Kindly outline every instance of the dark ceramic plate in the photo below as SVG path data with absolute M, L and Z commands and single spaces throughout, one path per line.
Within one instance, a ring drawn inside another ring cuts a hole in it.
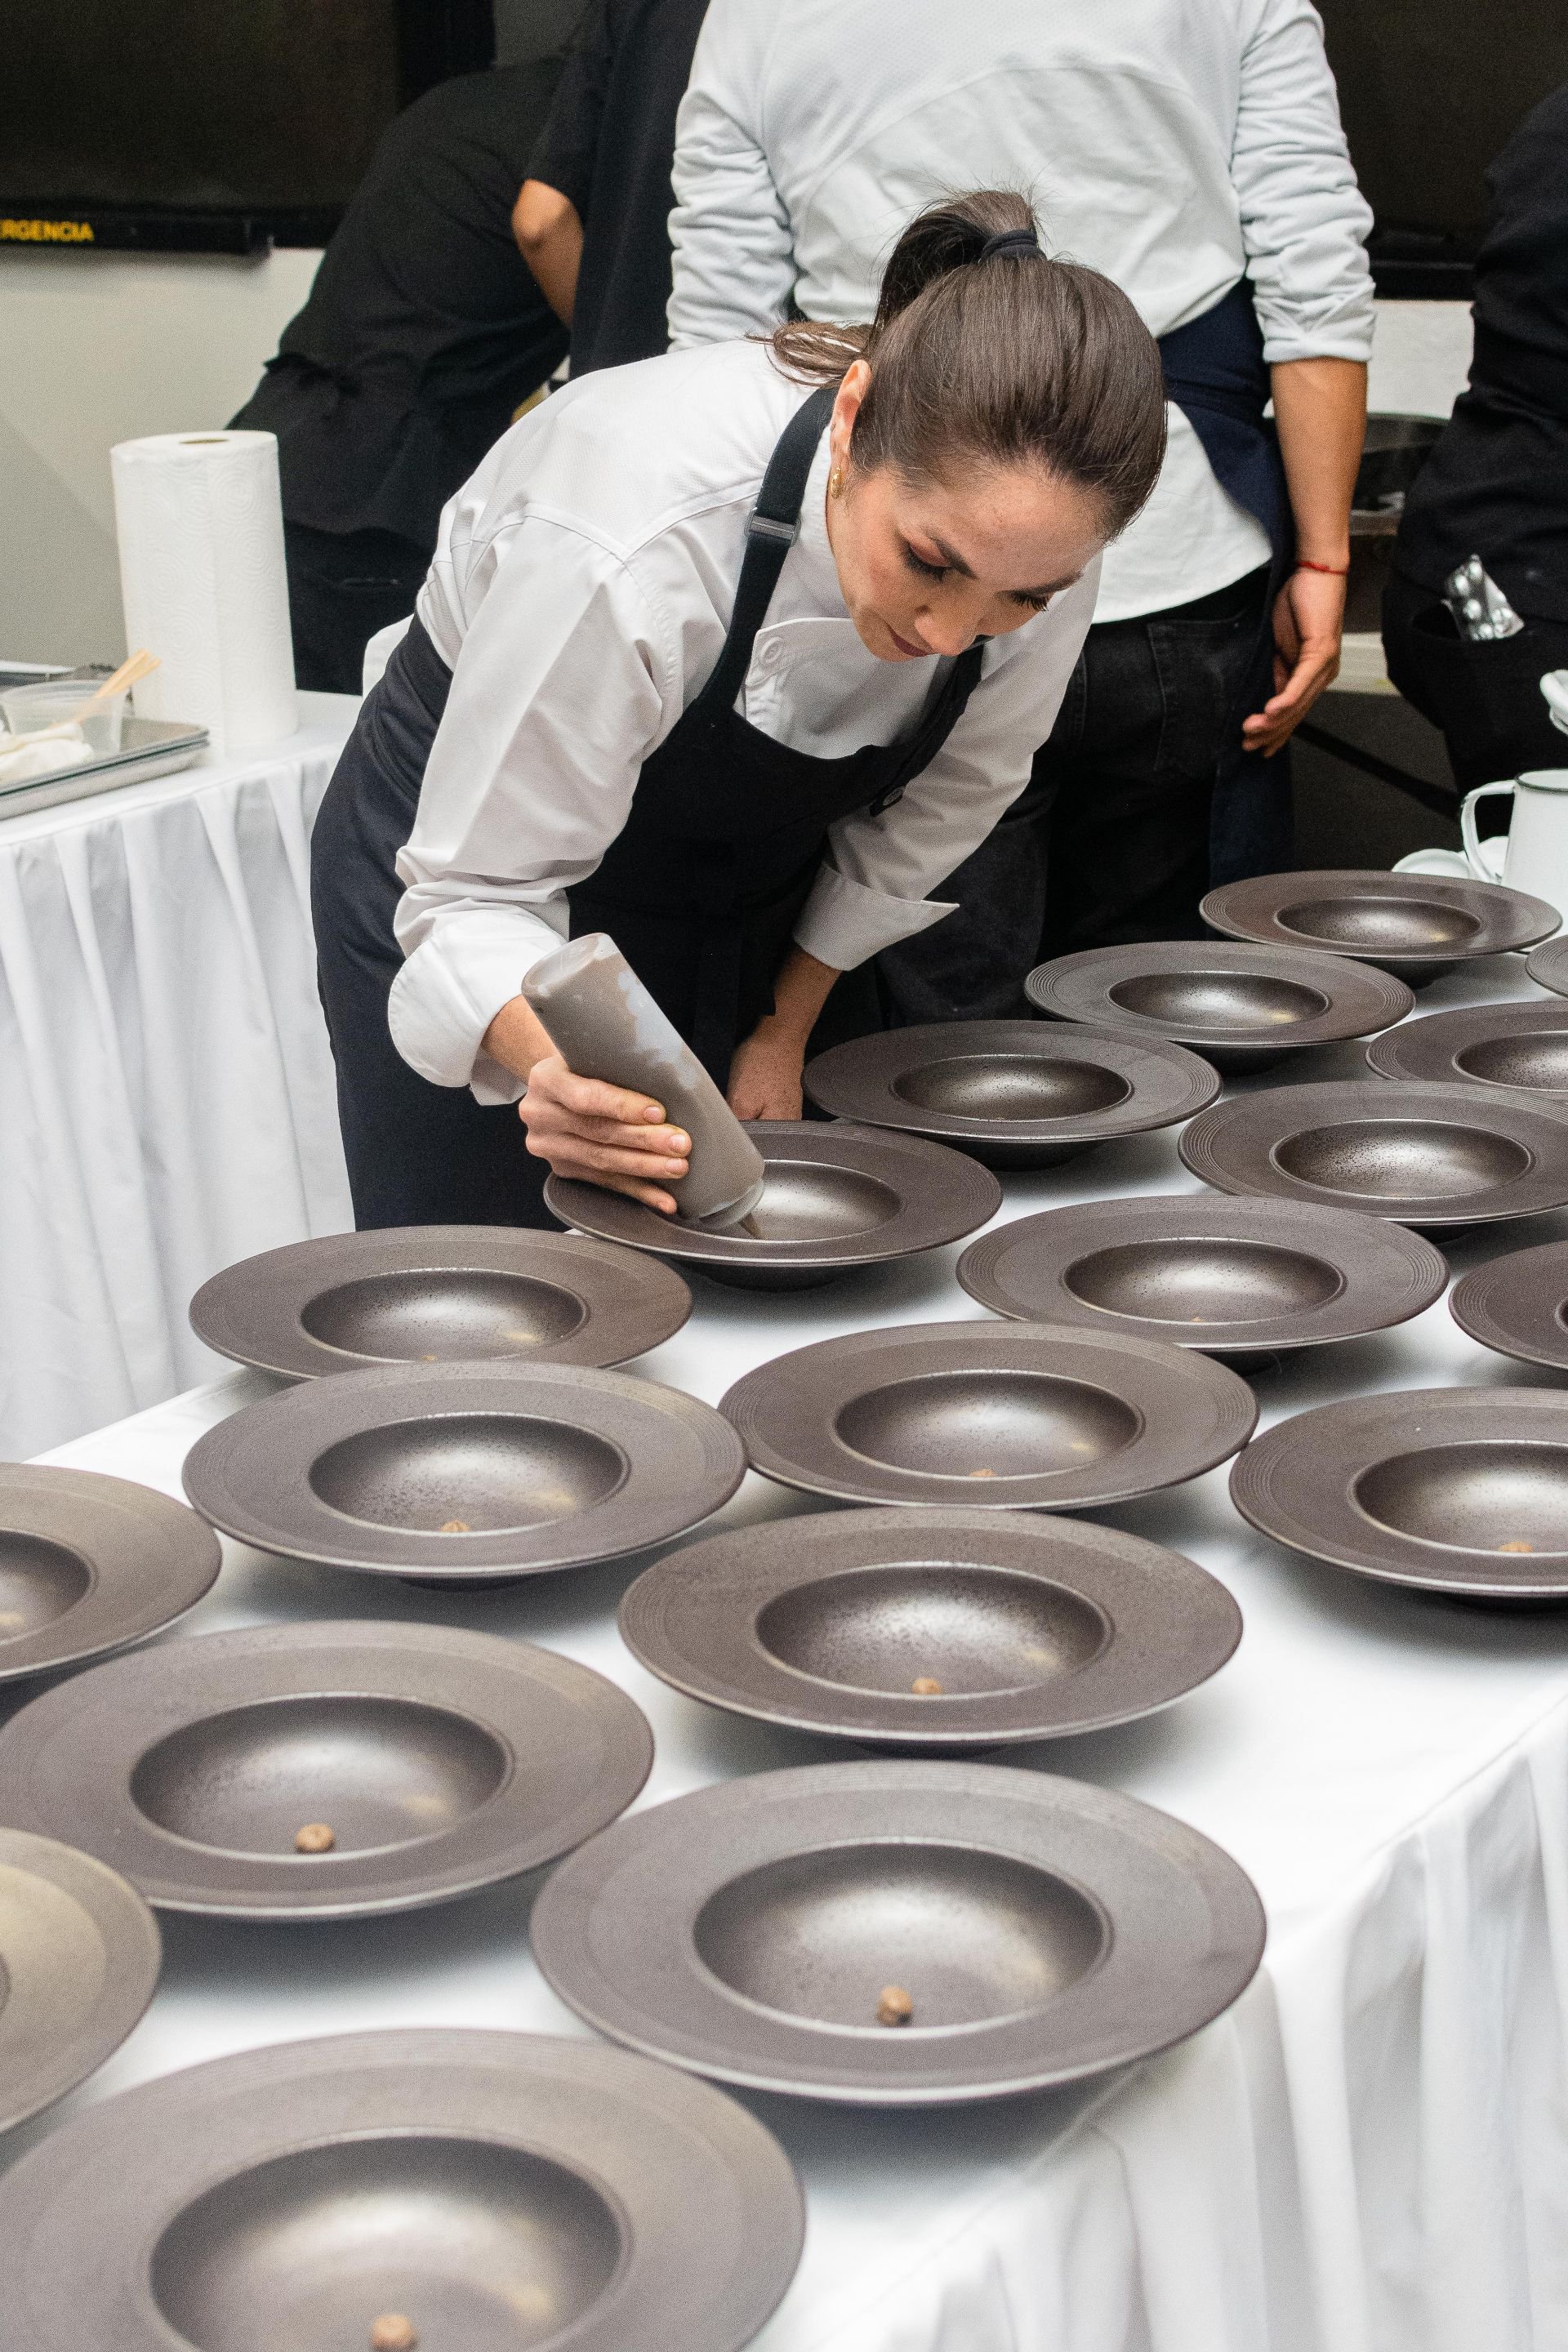
M 812 1060 L 805 1071 L 805 1091 L 818 1108 L 835 1116 L 929 1137 L 1004 1168 L 1041 1168 L 1069 1160 L 1095 1144 L 1176 1124 L 1213 1100 L 1220 1088 L 1215 1070 L 1180 1047 L 1026 1020 L 931 1024 L 881 1033 L 841 1045 Z
M 0 2134 L 37 2114 L 84 2080 L 124 2042 L 147 2009 L 158 1979 L 161 1954 L 158 1927 L 143 1900 L 127 1882 L 102 1864 L 50 1839 L 0 1828 Z
M 213 1533 L 192 1510 L 148 1486 L 104 1475 L 45 1465 L 0 1465 L 0 1684 L 91 1660 L 143 1639 L 184 1615 L 209 1591 L 219 1572 L 222 1552 Z
M 1568 1400 L 1547 1390 L 1498 1388 L 1384 1392 L 1321 1407 L 1278 1424 L 1246 1450 L 1232 1472 L 1231 1491 L 1237 1508 L 1256 1528 L 1299 1551 L 1374 1580 L 1476 1599 L 1568 1600 Z
M 1447 1281 L 1447 1265 L 1434 1246 L 1402 1226 L 1355 1211 L 1290 1202 L 1168 1195 L 1089 1202 L 1047 1211 L 994 1230 L 971 1245 L 958 1263 L 957 1278 L 971 1297 L 1007 1318 L 1121 1331 L 1225 1357 L 1264 1356 L 1384 1330 L 1421 1312 L 1440 1296 Z
M 968 1235 L 1001 1206 L 1001 1187 L 972 1158 L 921 1139 L 847 1122 L 755 1122 L 748 1129 L 766 1164 L 764 1198 L 743 1227 L 710 1233 L 679 1223 L 620 1194 L 552 1175 L 544 1192 L 548 1207 L 563 1221 L 605 1240 L 670 1257 L 721 1281 L 745 1287 L 784 1289 L 814 1286 L 854 1267 L 906 1257 Z
M 1538 984 L 1560 995 L 1568 995 L 1568 931 L 1550 939 L 1532 951 L 1526 959 L 1526 971 Z
M 561 1366 L 449 1365 L 394 1367 L 304 1385 L 247 1407 L 207 1432 L 187 1456 L 183 1475 L 192 1504 L 216 1528 L 261 1550 L 326 1565 L 449 1583 L 500 1581 L 612 1559 L 689 1530 L 731 1497 L 745 1472 L 742 1452 L 714 1409 L 674 1390 L 623 1373 Z
M 1220 940 L 1181 941 L 1106 947 L 1067 955 L 1037 968 L 1026 980 L 1026 992 L 1041 1011 L 1062 1021 L 1089 1023 L 1137 1038 L 1167 1040 L 1194 1048 L 1222 1072 L 1261 1069 L 1290 1051 L 1369 1034 L 1405 1018 L 1415 1002 L 1407 986 L 1379 969 L 1319 951 Z
M 674 1270 L 584 1237 L 486 1226 L 437 1226 L 378 1230 L 312 1239 L 245 1260 L 213 1277 L 192 1299 L 189 1318 L 198 1337 L 223 1356 L 294 1378 L 310 1378 L 392 1362 L 476 1360 L 614 1366 L 646 1352 L 679 1330 L 690 1313 L 690 1291 Z
M 795 1349 L 748 1374 L 721 1401 L 757 1471 L 784 1485 L 858 1503 L 1061 1510 L 1120 1501 L 1191 1478 L 1235 1454 L 1255 1426 L 1258 1405 L 1244 1381 L 1207 1357 L 1142 1339 L 1034 1325 L 943 1321 L 866 1331 Z
M 1504 1356 L 1555 1370 L 1568 1370 L 1568 1243 L 1558 1242 L 1500 1256 L 1467 1274 L 1450 1294 L 1449 1307 L 1455 1320 L 1470 1338 Z
M 1266 1923 L 1255 1888 L 1233 1861 L 1194 1830 L 1138 1801 L 1079 1781 L 991 1764 L 880 1759 L 760 1773 L 649 1809 L 596 1839 L 551 1878 L 531 1915 L 534 1958 L 569 2006 L 616 2041 L 723 2081 L 795 2095 L 850 2103 L 918 2105 L 994 2097 L 1085 2079 L 1163 2049 L 1201 2029 L 1238 1997 L 1261 1959 Z M 906 1993 L 913 2011 L 901 2026 L 878 2022 L 884 1990 Z
M 616 1685 L 579 1664 L 521 1642 L 424 1624 L 346 1622 L 272 1626 L 174 1643 L 100 1666 L 41 1695 L 0 1730 L 0 1813 L 13 1826 L 56 1837 L 115 1864 L 155 1907 L 254 1919 L 332 1919 L 421 1907 L 464 1895 L 553 1860 L 613 1819 L 640 1790 L 652 1763 L 652 1736 L 639 1710 Z M 334 1836 L 330 1851 L 299 1850 L 297 1833 L 323 1824 Z
M 1425 1229 L 1502 1221 L 1555 1209 L 1568 1202 L 1568 1111 L 1517 1090 L 1363 1080 L 1268 1089 L 1222 1101 L 1191 1123 L 1179 1139 L 1180 1157 L 1193 1172 L 1221 1192 L 1352 1208 Z
M 973 1509 L 924 1511 L 914 1520 L 879 1509 L 826 1514 L 731 1530 L 667 1556 L 627 1590 L 620 1612 L 621 1635 L 647 1668 L 674 1687 L 731 1712 L 868 1744 L 930 1751 L 990 1748 L 1098 1729 L 1158 1711 L 1205 1681 L 1228 1660 L 1242 1634 L 1240 1612 L 1224 1586 L 1183 1556 L 1112 1528 Z
M 1310 948 L 1376 964 L 1416 986 L 1474 957 L 1530 947 L 1557 929 L 1562 918 L 1546 902 L 1492 883 L 1375 870 L 1330 869 L 1271 875 L 1224 885 L 1201 900 L 1200 912 L 1212 928 L 1229 936 L 1294 948 Z
M 1425 1017 L 1377 1039 L 1367 1050 L 1367 1062 L 1379 1076 L 1395 1079 L 1449 1084 L 1479 1084 L 1568 1098 L 1568 1005 L 1546 1005 L 1539 1000 L 1465 1009 Z
M 425 2352 L 739 2352 L 779 2302 L 797 2266 L 804 2234 L 801 2194 L 787 2158 L 769 2133 L 734 2101 L 682 2075 L 585 2042 L 478 2031 L 429 2030 L 321 2038 L 219 2059 L 149 2083 L 71 2120 L 0 2182 L 0 2261 L 17 2352 L 166 2352 L 174 2345 L 237 2352 L 364 2352 L 377 2319 L 402 2314 Z

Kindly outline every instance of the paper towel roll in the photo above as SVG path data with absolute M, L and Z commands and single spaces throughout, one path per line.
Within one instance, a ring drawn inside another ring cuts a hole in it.
M 144 646 L 159 656 L 160 667 L 134 688 L 134 708 L 140 717 L 205 723 L 217 749 L 236 750 L 276 740 L 298 726 L 276 437 L 270 433 L 242 431 L 150 436 L 121 443 L 110 451 L 127 643 L 132 649 Z

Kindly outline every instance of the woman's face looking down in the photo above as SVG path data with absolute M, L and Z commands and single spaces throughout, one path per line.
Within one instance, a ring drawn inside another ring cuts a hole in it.
M 872 372 L 863 360 L 850 367 L 837 396 L 830 429 L 831 463 L 841 488 L 827 499 L 827 530 L 846 607 L 867 650 L 887 662 L 959 655 L 979 636 L 1003 636 L 1022 626 L 1080 576 L 1105 542 L 1100 505 L 1092 493 L 1037 466 L 964 462 L 949 476 L 911 483 L 889 465 L 858 472 L 851 455 L 852 426 Z

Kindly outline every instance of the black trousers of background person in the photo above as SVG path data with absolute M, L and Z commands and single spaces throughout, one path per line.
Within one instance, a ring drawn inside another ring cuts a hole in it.
M 1394 572 L 1384 595 L 1383 633 L 1390 678 L 1407 700 L 1441 730 L 1459 791 L 1535 769 L 1568 768 L 1568 739 L 1553 726 L 1538 682 L 1545 672 L 1568 667 L 1568 623 L 1529 619 L 1521 633 L 1491 643 L 1473 643 L 1461 638 L 1452 614 L 1437 594 Z
M 331 533 L 286 520 L 284 535 L 296 680 L 306 690 L 361 694 L 364 648 L 371 635 L 410 614 L 430 563 L 429 551 L 396 533 L 380 530 Z
M 912 940 L 884 953 L 878 966 L 895 1024 L 1026 1016 L 1022 981 L 1037 962 L 1074 950 L 1104 945 L 1203 935 L 1197 904 L 1208 887 L 1211 803 L 1220 751 L 1238 715 L 1263 614 L 1268 572 L 1263 569 L 1214 593 L 1166 611 L 1091 626 L 1050 738 L 1037 756 L 1030 785 L 990 836 L 935 895 L 959 901 L 957 910 Z

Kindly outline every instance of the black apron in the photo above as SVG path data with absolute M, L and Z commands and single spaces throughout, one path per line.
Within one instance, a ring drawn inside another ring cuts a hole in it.
M 835 398 L 829 386 L 808 397 L 778 440 L 752 514 L 728 636 L 711 677 L 663 744 L 643 765 L 628 820 L 593 876 L 568 892 L 572 933 L 606 929 L 721 1085 L 735 1045 L 772 1007 L 773 979 L 820 865 L 826 828 L 847 814 L 888 808 L 941 749 L 979 678 L 984 646 L 976 644 L 952 665 L 907 739 L 827 760 L 779 744 L 741 717 L 733 706 L 798 523 L 805 483 Z M 391 927 L 401 889 L 394 862 L 412 829 L 424 772 L 452 677 L 416 620 L 365 704 L 324 799 L 312 840 L 312 897 L 321 992 L 336 1063 L 341 1121 L 358 1226 L 470 1222 L 545 1225 L 542 1163 L 529 1157 L 515 1108 L 481 1108 L 468 1089 L 433 1087 L 398 1056 L 387 1027 L 388 994 L 402 961 Z M 879 1025 L 870 971 L 867 968 L 836 987 L 820 1042 Z
M 1289 867 L 1293 853 L 1293 818 L 1288 751 L 1268 759 L 1243 749 L 1241 720 L 1262 709 L 1273 692 L 1273 608 L 1295 562 L 1294 527 L 1277 436 L 1264 412 L 1270 394 L 1269 374 L 1249 283 L 1244 278 L 1210 311 L 1159 339 L 1167 396 L 1187 415 L 1218 483 L 1260 524 L 1270 542 L 1271 559 L 1264 614 L 1243 697 L 1228 717 L 1217 762 L 1210 825 L 1210 886 Z

